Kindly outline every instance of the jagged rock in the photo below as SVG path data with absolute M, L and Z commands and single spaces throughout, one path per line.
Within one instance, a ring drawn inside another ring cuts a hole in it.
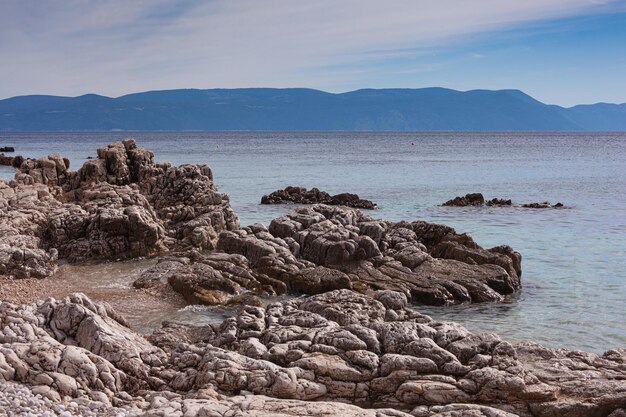
M 485 204 L 485 199 L 481 193 L 471 193 L 461 197 L 457 197 L 442 204 L 444 206 L 455 206 L 459 207 L 470 206 L 481 206 Z
M 153 255 L 173 249 L 187 248 L 210 249 L 215 247 L 220 232 L 239 228 L 238 219 L 230 206 L 229 197 L 216 191 L 209 166 L 203 165 L 186 165 L 175 167 L 167 163 L 155 164 L 153 153 L 137 146 L 133 139 L 127 139 L 98 150 L 98 159 L 89 160 L 77 171 L 69 171 L 70 161 L 56 154 L 44 158 L 22 160 L 13 182 L 0 181 L 0 217 L 2 221 L 0 239 L 0 273 L 20 277 L 32 276 L 45 277 L 55 271 L 57 256 L 75 263 L 89 258 L 114 259 Z
M 451 227 L 423 222 L 389 222 L 373 219 L 357 210 L 320 205 L 297 209 L 286 215 L 273 220 L 268 229 L 261 225 L 255 225 L 232 232 L 221 233 L 217 246 L 217 251 L 242 255 L 248 259 L 251 273 L 261 274 L 284 284 L 274 288 L 276 292 L 286 289 L 307 294 L 314 294 L 336 289 L 354 289 L 361 292 L 388 289 L 403 292 L 411 301 L 429 304 L 443 304 L 467 302 L 500 301 L 520 288 L 521 256 L 507 245 L 484 250 L 466 234 L 457 234 Z
M 513 202 L 509 199 L 502 199 L 494 198 L 492 199 L 487 201 L 486 204 L 488 206 L 511 206 Z
M 626 406 L 626 350 L 611 350 L 602 355 L 546 348 L 532 343 L 511 344 L 492 334 L 472 334 L 457 324 L 433 321 L 430 317 L 404 308 L 405 296 L 386 291 L 376 293 L 376 299 L 348 290 L 338 290 L 260 307 L 246 305 L 239 314 L 218 324 L 199 327 L 168 323 L 147 340 L 131 331 L 107 304 L 93 302 L 81 295 L 23 306 L 0 303 L 0 380 L 23 383 L 55 402 L 68 398 L 97 402 L 102 407 L 124 409 L 131 415 L 223 415 L 226 411 L 265 415 L 338 415 L 414 416 L 579 417 L 619 416 Z
M 261 204 L 283 204 L 287 203 L 308 204 L 320 204 L 337 205 L 363 209 L 376 209 L 376 204 L 368 200 L 360 199 L 358 195 L 349 193 L 343 193 L 331 196 L 330 194 L 315 187 L 309 190 L 303 187 L 297 187 L 289 186 L 284 189 L 274 191 L 268 195 L 264 195 L 261 200 Z
M 56 248 L 47 248 L 42 239 L 41 232 L 46 225 L 48 211 L 61 205 L 50 193 L 48 187 L 38 184 L 31 186 L 16 185 L 12 187 L 0 180 L 0 275 L 14 276 L 18 278 L 35 277 L 40 278 L 50 275 L 55 271 L 58 252 Z

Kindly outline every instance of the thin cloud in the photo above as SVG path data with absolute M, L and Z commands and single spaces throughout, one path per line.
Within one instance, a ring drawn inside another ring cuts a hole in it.
M 190 87 L 287 86 L 307 86 L 331 89 L 355 84 L 356 66 L 372 65 L 378 70 L 387 63 L 429 53 L 463 37 L 506 29 L 528 23 L 606 10 L 608 2 L 582 0 L 473 0 L 469 8 L 467 0 L 400 0 L 392 1 L 358 0 L 302 2 L 287 0 L 217 0 L 209 2 L 190 0 L 180 2 L 156 1 L 4 0 L 0 6 L 0 53 L 5 57 L 0 72 L 3 82 L 0 86 L 0 97 L 31 93 L 47 93 L 68 95 L 94 92 L 114 96 L 141 90 Z M 416 66 L 415 72 L 429 71 L 430 66 Z M 390 68 L 391 74 L 411 69 Z

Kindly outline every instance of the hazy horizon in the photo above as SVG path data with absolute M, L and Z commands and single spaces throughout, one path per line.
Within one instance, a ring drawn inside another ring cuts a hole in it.
M 90 92 L 74 96 L 50 94 L 30 94 L 5 97 L 0 97 L 0 101 L 21 97 L 30 97 L 43 96 L 60 97 L 75 98 L 83 96 L 94 95 L 107 98 L 116 99 L 137 94 L 183 90 L 195 90 L 199 91 L 218 90 L 311 90 L 334 95 L 338 95 L 351 93 L 363 90 L 414 90 L 437 89 L 446 89 L 460 92 L 483 91 L 519 91 L 530 96 L 530 97 L 535 98 L 524 91 L 516 88 L 506 88 L 495 90 L 476 88 L 465 90 L 460 90 L 437 86 L 419 87 L 414 88 L 406 87 L 371 88 L 365 87 L 352 90 L 334 92 L 308 87 L 259 87 L 252 86 L 246 87 L 225 88 L 221 87 L 205 88 L 185 87 L 174 89 L 158 89 L 142 91 L 134 91 L 115 96 L 107 95 L 94 92 Z M 626 104 L 626 102 L 618 102 L 598 101 L 591 103 L 578 103 L 567 106 L 560 106 L 565 108 L 569 108 L 581 105 L 595 105 L 600 104 L 619 105 Z M 560 105 L 553 103 L 541 102 L 548 105 Z

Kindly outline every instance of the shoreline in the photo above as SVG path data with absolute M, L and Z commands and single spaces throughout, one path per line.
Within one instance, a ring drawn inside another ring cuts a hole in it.
M 98 150 L 98 157 L 74 172 L 59 155 L 24 162 L 12 183 L 0 182 L 0 212 L 7 220 L 0 244 L 3 270 L 27 280 L 0 280 L 0 297 L 11 297 L 21 305 L 0 304 L 0 372 L 1 378 L 26 384 L 58 403 L 79 399 L 98 403 L 96 409 L 122 408 L 127 415 L 183 411 L 193 417 L 215 406 L 245 410 L 238 396 L 243 395 L 245 403 L 260 401 L 255 410 L 261 414 L 273 402 L 276 411 L 291 404 L 295 414 L 319 415 L 327 402 L 353 404 L 345 412 L 360 415 L 366 407 L 384 414 L 434 417 L 471 411 L 475 416 L 619 416 L 626 406 L 626 349 L 608 351 L 602 355 L 547 348 L 530 342 L 510 344 L 494 334 L 474 334 L 455 323 L 443 323 L 408 308 L 410 303 L 441 305 L 500 302 L 521 288 L 522 257 L 509 246 L 481 247 L 469 235 L 437 223 L 377 220 L 355 209 L 321 205 L 298 208 L 266 225 L 241 226 L 228 197 L 215 189 L 212 170 L 206 165 L 174 165 L 153 162 L 154 154 L 125 139 Z M 237 315 L 194 325 L 175 322 L 174 312 L 191 303 L 235 307 Z M 154 320 L 133 332 L 128 326 L 137 310 Z M 83 264 L 86 259 L 149 258 L 122 263 Z M 299 293 L 302 297 L 263 304 L 261 298 Z M 59 297 L 31 304 L 43 294 Z M 157 310 L 173 319 L 162 324 Z M 75 263 L 72 267 L 59 266 L 59 260 Z M 96 301 L 107 296 L 109 305 Z M 43 353 L 33 358 L 34 349 Z

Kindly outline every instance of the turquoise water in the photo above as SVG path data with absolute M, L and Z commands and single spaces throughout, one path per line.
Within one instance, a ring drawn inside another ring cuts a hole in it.
M 496 331 L 508 340 L 533 340 L 544 344 L 598 352 L 626 345 L 626 134 L 525 134 L 407 133 L 196 133 L 190 132 L 105 133 L 0 133 L 0 146 L 13 146 L 24 156 L 41 156 L 55 152 L 68 156 L 75 168 L 98 147 L 120 138 L 134 136 L 141 146 L 154 150 L 158 159 L 179 163 L 210 163 L 219 190 L 229 193 L 243 224 L 268 221 L 288 210 L 289 206 L 262 206 L 258 204 L 262 195 L 287 185 L 316 186 L 331 193 L 355 192 L 380 204 L 374 216 L 394 220 L 423 219 L 452 225 L 459 231 L 468 231 L 483 247 L 508 243 L 523 254 L 523 290 L 518 299 L 511 303 L 437 308 L 417 308 L 437 318 L 459 321 L 474 331 Z M 438 205 L 451 198 L 469 192 L 481 192 L 487 197 L 507 197 L 518 203 L 542 201 L 562 202 L 569 208 L 559 210 L 539 210 L 512 208 L 445 208 Z M 9 168 L 1 168 L 0 176 L 13 176 Z

